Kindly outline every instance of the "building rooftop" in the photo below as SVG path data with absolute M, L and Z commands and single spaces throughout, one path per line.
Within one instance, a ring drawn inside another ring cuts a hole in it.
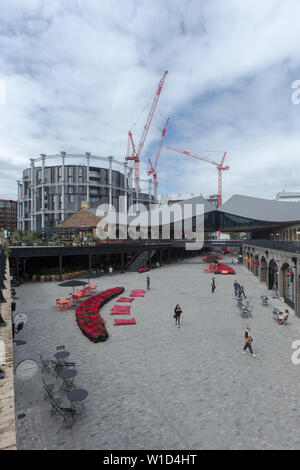
M 285 204 L 277 200 L 271 200 L 240 195 L 234 195 L 219 208 L 219 211 L 240 217 L 257 220 L 271 222 L 294 222 L 300 220 L 300 207 L 293 202 L 285 202 Z

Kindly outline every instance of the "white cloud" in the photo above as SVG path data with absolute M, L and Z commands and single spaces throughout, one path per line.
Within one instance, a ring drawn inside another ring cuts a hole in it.
M 185 148 L 200 155 L 206 150 L 226 150 L 231 169 L 223 175 L 224 200 L 235 193 L 272 197 L 287 184 L 289 171 L 292 167 L 291 189 L 299 189 L 299 141 L 300 107 L 291 103 L 291 82 L 300 78 L 299 35 L 298 20 L 300 13 L 300 4 L 295 0 L 284 2 L 274 0 L 239 2 L 235 0 L 211 1 L 158 0 L 148 1 L 97 0 L 57 1 L 28 0 L 0 1 L 0 80 L 5 80 L 7 97 L 6 104 L 0 106 L 0 169 L 1 197 L 16 197 L 15 181 L 28 164 L 28 158 L 42 153 L 53 154 L 62 150 L 79 153 L 88 151 L 100 155 L 112 155 L 124 159 L 127 145 L 127 133 L 146 105 L 146 109 L 133 131 L 137 145 L 158 82 L 165 69 L 169 71 L 142 155 L 141 176 L 146 179 L 147 156 L 155 156 L 166 117 L 171 116 L 165 144 Z M 159 164 L 158 174 L 161 192 L 190 192 L 215 193 L 217 188 L 217 170 L 211 165 L 169 152 L 163 147 Z M 16 165 L 17 173 L 7 170 L 7 162 Z M 206 154 L 209 158 L 222 158 L 218 152 Z

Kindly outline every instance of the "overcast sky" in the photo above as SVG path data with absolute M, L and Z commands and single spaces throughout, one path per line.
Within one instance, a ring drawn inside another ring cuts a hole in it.
M 159 193 L 199 192 L 205 195 L 217 192 L 217 171 L 214 166 L 167 150 L 166 145 L 179 147 L 212 159 L 220 160 L 225 150 L 230 170 L 223 173 L 223 201 L 236 193 L 273 199 L 279 190 L 300 190 L 300 105 L 292 103 L 292 82 L 300 79 L 300 2 L 296 0 L 151 0 L 0 0 L 0 78 L 6 87 L 5 103 L 0 105 L 0 198 L 16 198 L 16 179 L 21 177 L 22 169 L 28 166 L 28 159 L 38 157 L 40 153 L 55 154 L 63 150 L 74 153 L 91 153 L 104 156 L 111 155 L 123 161 L 126 153 L 128 130 L 137 122 L 133 129 L 134 139 L 137 146 L 159 81 L 165 70 L 169 70 L 141 157 L 141 177 L 146 178 L 146 157 L 155 157 L 162 129 L 168 116 L 170 120 L 158 167 Z

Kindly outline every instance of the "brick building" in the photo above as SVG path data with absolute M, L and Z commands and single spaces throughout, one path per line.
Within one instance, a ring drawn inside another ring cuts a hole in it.
M 10 235 L 17 227 L 17 201 L 11 200 L 0 199 L 0 231 L 4 231 L 5 229 Z

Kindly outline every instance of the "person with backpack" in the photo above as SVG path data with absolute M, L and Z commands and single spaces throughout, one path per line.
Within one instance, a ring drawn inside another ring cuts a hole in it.
M 250 349 L 249 350 L 253 358 L 257 357 L 256 356 L 253 352 L 252 347 L 253 338 L 252 338 L 250 333 L 251 329 L 248 325 L 245 331 L 245 345 L 242 352 L 244 353 L 242 354 L 246 354 L 246 349 Z
M 177 304 L 174 311 L 175 325 L 178 325 L 178 328 L 180 328 L 180 317 L 182 313 L 182 311 L 181 307 Z

